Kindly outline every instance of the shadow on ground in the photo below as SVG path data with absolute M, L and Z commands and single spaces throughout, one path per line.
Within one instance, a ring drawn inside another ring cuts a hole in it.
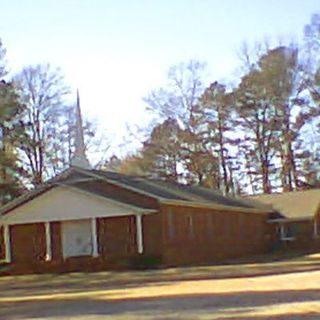
M 300 260 L 290 260 L 283 262 L 260 263 L 213 266 L 185 267 L 158 270 L 138 271 L 116 272 L 79 273 L 59 274 L 49 274 L 0 277 L 0 297 L 7 296 L 27 295 L 28 291 L 33 295 L 49 294 L 53 292 L 79 292 L 103 289 L 131 288 L 171 282 L 195 280 L 224 279 L 265 276 L 270 275 L 278 275 L 292 273 L 302 273 L 320 270 L 320 254 L 317 255 L 307 256 Z
M 195 320 L 202 319 L 224 319 L 275 320 L 320 319 L 320 310 L 313 310 L 311 306 L 320 301 L 320 290 L 288 290 L 286 291 L 262 292 L 247 292 L 224 294 L 214 294 L 182 295 L 153 298 L 125 299 L 110 300 L 104 298 L 85 299 L 81 298 L 62 300 L 13 303 L 0 303 L 0 318 L 9 320 L 18 319 L 83 319 L 96 317 L 96 319 L 137 319 L 141 320 L 150 319 L 191 319 Z M 272 311 L 284 305 L 287 309 L 286 314 L 273 314 Z M 304 306 L 297 315 L 297 305 Z M 261 310 L 268 313 L 260 315 Z

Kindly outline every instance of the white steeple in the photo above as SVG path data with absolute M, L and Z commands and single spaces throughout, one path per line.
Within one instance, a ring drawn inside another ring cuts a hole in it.
M 86 156 L 84 139 L 83 126 L 80 105 L 79 91 L 77 89 L 77 102 L 75 110 L 75 150 L 73 155 L 71 159 L 71 166 L 79 167 L 85 169 L 91 169 L 91 167 L 89 161 Z

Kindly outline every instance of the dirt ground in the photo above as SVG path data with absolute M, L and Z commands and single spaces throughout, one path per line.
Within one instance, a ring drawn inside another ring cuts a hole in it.
M 273 320 L 320 319 L 320 271 L 307 271 L 278 275 L 222 279 L 167 281 L 157 282 L 137 282 L 126 285 L 118 283 L 111 286 L 101 285 L 101 280 L 88 288 L 84 285 L 82 291 L 79 282 L 67 291 L 62 290 L 65 285 L 60 282 L 44 291 L 33 288 L 34 277 L 18 278 L 20 281 L 10 285 L 7 280 L 7 288 L 3 287 L 5 281 L 1 283 L 0 304 L 0 319 L 26 319 L 91 320 L 112 319 L 116 320 L 133 319 L 145 320 L 154 319 L 160 320 L 169 319 L 189 320 L 228 319 Z M 91 281 L 95 274 L 90 274 L 87 279 Z M 46 286 L 50 286 L 49 280 Z

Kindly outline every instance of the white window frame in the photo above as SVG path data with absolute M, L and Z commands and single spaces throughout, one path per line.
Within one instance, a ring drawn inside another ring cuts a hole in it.
M 288 225 L 285 223 L 280 223 L 280 237 L 281 241 L 291 241 L 295 240 L 295 236 L 289 236 L 287 235 L 288 231 L 287 229 Z

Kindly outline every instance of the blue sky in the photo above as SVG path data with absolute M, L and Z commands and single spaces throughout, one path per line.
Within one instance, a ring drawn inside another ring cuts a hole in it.
M 206 61 L 208 65 L 209 81 L 219 80 L 232 81 L 240 64 L 236 54 L 243 41 L 250 43 L 261 40 L 267 37 L 274 40 L 301 40 L 304 25 L 310 21 L 311 13 L 320 12 L 320 4 L 318 0 L 255 0 L 222 0 L 157 0 L 29 0 L 2 0 L 0 11 L 0 35 L 7 50 L 7 60 L 13 74 L 25 65 L 46 62 L 62 68 L 68 82 L 74 90 L 78 87 L 80 90 L 83 112 L 85 116 L 98 118 L 116 143 L 120 142 L 126 131 L 126 123 L 144 123 L 144 106 L 142 99 L 150 90 L 164 83 L 167 69 L 172 65 L 194 58 Z

